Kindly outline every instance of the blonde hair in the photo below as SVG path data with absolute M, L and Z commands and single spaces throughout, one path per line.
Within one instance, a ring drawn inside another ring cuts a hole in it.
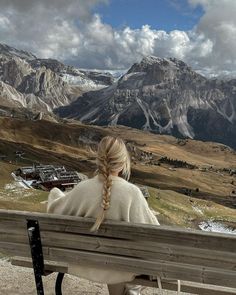
M 123 140 L 119 138 L 111 136 L 105 136 L 100 142 L 98 146 L 97 153 L 96 163 L 97 165 L 97 169 L 96 173 L 103 178 L 103 188 L 101 208 L 94 224 L 90 231 L 97 231 L 99 228 L 105 217 L 105 212 L 109 209 L 110 205 L 111 192 L 112 182 L 112 178 L 111 176 L 113 172 L 121 172 L 122 176 L 127 180 L 129 180 L 130 174 L 130 159 L 128 151 Z

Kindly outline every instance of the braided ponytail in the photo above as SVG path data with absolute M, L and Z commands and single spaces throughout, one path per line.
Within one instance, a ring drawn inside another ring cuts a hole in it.
M 127 149 L 123 141 L 120 139 L 109 136 L 103 138 L 99 144 L 97 154 L 97 168 L 98 166 L 97 172 L 103 181 L 103 189 L 101 207 L 99 211 L 98 215 L 94 224 L 90 230 L 92 232 L 97 231 L 105 218 L 105 213 L 110 207 L 111 196 L 112 180 L 112 176 L 111 178 L 113 172 L 121 171 L 124 176 L 128 179 L 130 174 L 130 161 Z

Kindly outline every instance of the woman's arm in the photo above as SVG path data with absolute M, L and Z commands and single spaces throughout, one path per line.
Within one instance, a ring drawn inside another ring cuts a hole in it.
M 47 212 L 48 213 L 63 214 L 63 213 L 65 210 L 68 197 L 68 194 L 64 194 L 61 190 L 57 188 L 53 188 L 50 192 L 48 197 Z
M 140 189 L 136 186 L 134 186 L 134 194 L 135 194 L 131 205 L 130 212 L 130 222 L 137 223 L 144 223 L 151 224 L 160 225 L 157 219 L 150 209 L 147 202 Z

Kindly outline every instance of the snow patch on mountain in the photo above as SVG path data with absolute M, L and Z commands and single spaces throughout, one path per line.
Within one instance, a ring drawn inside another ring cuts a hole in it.
M 86 72 L 90 72 L 88 71 L 95 72 L 105 74 L 111 74 L 115 79 L 116 80 L 123 76 L 128 70 L 129 69 L 118 70 L 102 69 L 104 70 L 100 69 L 92 69 L 78 68 L 79 71 Z
M 95 83 L 93 80 L 89 79 L 83 74 L 81 72 L 81 76 L 78 75 L 64 74 L 61 75 L 63 80 L 64 81 L 71 85 L 74 85 L 79 86 L 85 91 L 96 90 L 101 89 L 107 87 L 107 85 Z

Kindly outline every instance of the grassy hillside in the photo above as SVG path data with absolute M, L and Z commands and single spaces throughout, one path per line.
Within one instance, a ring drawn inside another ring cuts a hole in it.
M 206 220 L 222 221 L 224 222 L 231 223 L 231 222 L 236 224 L 236 218 L 235 209 L 231 209 L 213 202 L 204 200 L 200 200 L 194 197 L 188 198 L 190 197 L 168 190 L 164 190 L 149 188 L 150 196 L 149 201 L 148 201 L 151 208 L 160 213 L 161 214 L 157 216 L 161 223 L 168 224 L 173 224 L 181 226 L 188 227 L 196 228 L 199 222 Z
M 12 182 L 10 173 L 18 167 L 35 163 L 50 164 L 61 164 L 91 176 L 95 168 L 94 158 L 91 152 L 91 148 L 95 148 L 97 142 L 104 136 L 110 134 L 122 137 L 127 142 L 132 158 L 132 182 L 148 186 L 151 196 L 149 201 L 153 209 L 161 213 L 159 217 L 165 225 L 169 223 L 195 227 L 198 222 L 207 218 L 229 222 L 236 222 L 235 217 L 236 198 L 232 195 L 232 191 L 236 189 L 236 175 L 230 175 L 229 169 L 236 169 L 236 152 L 221 144 L 188 140 L 179 140 L 171 136 L 157 135 L 125 127 L 101 127 L 84 125 L 78 122 L 70 121 L 59 123 L 47 121 L 30 121 L 0 117 L 0 153 L 7 155 L 6 162 L 0 162 L 0 207 L 24 210 L 45 211 L 45 204 L 40 203 L 47 199 L 47 192 L 13 189 L 8 184 Z M 185 162 L 195 166 L 194 170 L 187 167 L 178 168 L 170 162 L 158 162 L 163 157 Z M 15 153 L 18 149 L 25 152 L 24 159 L 17 159 Z M 191 190 L 190 196 L 185 195 L 186 190 Z

